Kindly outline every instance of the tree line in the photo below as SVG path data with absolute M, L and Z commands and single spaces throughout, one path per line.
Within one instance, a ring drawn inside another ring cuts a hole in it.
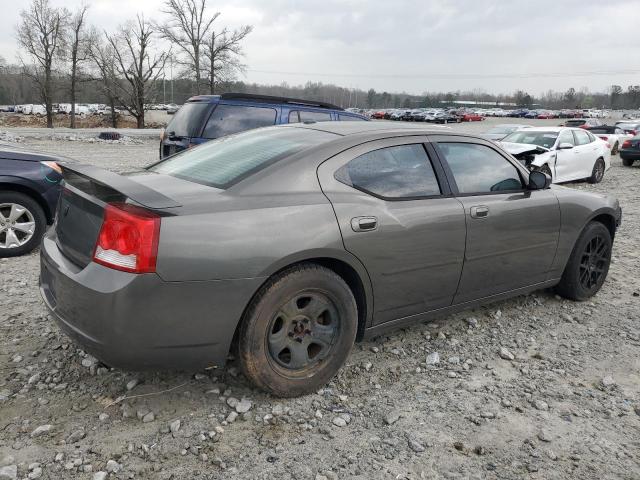
M 237 74 L 244 71 L 242 43 L 254 27 L 247 25 L 234 29 L 219 25 L 220 12 L 211 13 L 207 8 L 207 0 L 166 0 L 163 5 L 161 22 L 150 21 L 140 14 L 110 33 L 88 24 L 89 5 L 82 4 L 74 11 L 53 7 L 48 0 L 31 0 L 30 6 L 20 12 L 20 21 L 16 29 L 16 37 L 20 50 L 18 65 L 9 66 L 0 58 L 0 102 L 17 103 L 28 95 L 31 101 L 36 98 L 46 107 L 47 127 L 53 127 L 53 105 L 59 98 L 71 102 L 70 127 L 75 128 L 75 105 L 79 97 L 88 102 L 88 92 L 97 92 L 101 100 L 111 107 L 112 119 L 115 125 L 115 107 L 123 108 L 135 118 L 139 128 L 143 128 L 145 121 L 145 105 L 152 102 L 167 75 L 167 64 L 176 65 L 178 77 L 187 80 L 190 93 L 215 93 L 220 85 L 235 79 Z M 25 77 L 31 81 L 27 84 L 22 81 Z

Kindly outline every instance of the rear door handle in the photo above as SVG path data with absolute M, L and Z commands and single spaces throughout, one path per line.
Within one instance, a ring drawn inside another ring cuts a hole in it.
M 355 217 L 351 219 L 351 227 L 354 232 L 359 232 L 375 230 L 377 227 L 377 218 L 368 216 L 366 217 Z
M 470 208 L 470 216 L 473 218 L 484 218 L 488 216 L 489 214 L 489 208 L 486 206 L 474 206 Z

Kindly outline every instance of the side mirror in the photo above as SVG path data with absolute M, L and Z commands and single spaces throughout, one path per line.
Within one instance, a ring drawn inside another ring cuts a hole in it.
M 529 179 L 529 190 L 542 190 L 548 188 L 552 182 L 552 178 L 547 174 L 540 171 L 535 170 L 530 172 Z
M 571 149 L 575 146 L 570 143 L 566 142 L 559 144 L 557 149 L 560 150 L 569 149 Z

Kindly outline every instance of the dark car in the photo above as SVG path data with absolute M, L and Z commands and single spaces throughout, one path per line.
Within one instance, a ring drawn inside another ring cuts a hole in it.
M 39 245 L 48 224 L 53 223 L 56 206 L 60 192 L 60 183 L 62 179 L 62 172 L 58 163 L 61 159 L 47 154 L 30 151 L 6 144 L 0 144 L 0 257 L 18 256 L 30 252 Z
M 251 382 L 277 395 L 291 396 L 318 391 L 346 361 L 354 340 L 504 298 L 554 286 L 564 297 L 582 301 L 596 294 L 605 280 L 621 211 L 617 200 L 610 196 L 551 186 L 551 177 L 539 171 L 530 172 L 495 143 L 480 138 L 403 123 L 379 122 L 327 122 L 262 128 L 226 137 L 161 161 L 141 173 L 122 176 L 91 166 L 64 166 L 65 184 L 55 228 L 47 230 L 41 249 L 40 290 L 53 318 L 82 348 L 113 367 L 132 369 L 192 369 L 224 364 L 234 337 L 241 369 Z
M 174 115 L 161 135 L 160 152 L 161 159 L 196 145 L 227 135 L 255 128 L 280 124 L 331 121 L 348 121 L 367 120 L 364 116 L 327 103 L 281 97 L 247 94 L 228 93 L 220 95 L 203 95 L 190 98 Z
M 602 122 L 597 119 L 593 118 L 574 118 L 572 119 L 566 120 L 562 126 L 569 127 L 577 127 L 586 129 L 590 127 L 595 127 L 603 125 Z
M 635 161 L 640 160 L 640 135 L 638 135 L 633 138 L 624 141 L 619 151 L 622 162 L 624 166 L 632 166 Z

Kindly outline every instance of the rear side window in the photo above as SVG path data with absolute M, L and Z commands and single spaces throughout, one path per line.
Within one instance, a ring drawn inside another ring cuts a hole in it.
M 360 117 L 346 115 L 338 114 L 338 120 L 341 121 L 365 121 L 365 119 Z
M 300 121 L 299 111 L 290 111 L 288 117 L 288 123 L 299 123 Z
M 575 137 L 576 141 L 576 145 L 581 146 L 579 145 L 584 145 L 590 143 L 592 141 L 588 133 L 584 131 L 575 130 L 573 133 Z
M 211 115 L 204 130 L 203 137 L 209 139 L 213 139 L 232 134 L 256 128 L 267 126 L 274 125 L 276 120 L 276 110 L 272 108 L 258 107 L 238 105 L 229 105 L 219 104 L 215 109 Z
M 439 147 L 443 154 L 451 170 L 460 193 L 467 194 L 478 194 L 505 191 L 515 191 L 523 188 L 520 176 L 515 166 L 494 150 L 484 145 L 468 143 L 438 143 Z
M 339 181 L 355 188 L 384 198 L 401 199 L 439 195 L 441 191 L 436 176 L 429 158 L 424 148 L 420 143 L 415 145 L 404 145 L 385 148 L 366 153 L 352 160 L 337 171 L 334 177 Z
M 316 145 L 338 138 L 335 134 L 310 129 L 273 127 L 269 129 L 250 131 L 217 139 L 173 156 L 150 167 L 150 171 L 173 176 L 197 183 L 224 189 L 282 159 Z
M 210 104 L 206 103 L 186 103 L 174 114 L 166 129 L 167 132 L 179 137 L 195 137 L 199 136 L 201 130 L 207 114 L 210 108 Z
M 301 110 L 299 113 L 301 122 L 316 122 L 331 121 L 331 117 L 329 112 L 311 111 L 307 111 Z

